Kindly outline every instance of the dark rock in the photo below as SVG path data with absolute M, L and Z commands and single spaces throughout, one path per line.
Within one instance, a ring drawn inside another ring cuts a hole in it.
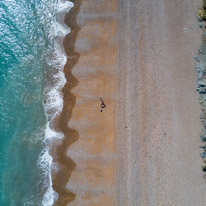
M 205 129 L 206 127 L 206 120 L 205 119 L 201 121 Z M 205 135 L 206 137 L 206 134 Z
M 206 158 L 206 152 L 202 152 L 201 155 L 202 158 Z
M 204 128 L 202 132 L 200 135 L 200 137 L 202 141 L 206 141 L 206 130 Z
M 202 120 L 206 119 L 206 117 L 203 113 L 202 115 L 201 113 L 200 118 Z
M 195 55 L 194 58 L 195 60 L 199 61 L 200 60 L 199 56 Z
M 205 173 L 206 171 L 206 164 L 204 162 L 202 165 L 202 169 Z
M 200 149 L 201 147 L 204 151 L 205 153 L 206 151 L 206 145 L 204 146 L 200 146 Z

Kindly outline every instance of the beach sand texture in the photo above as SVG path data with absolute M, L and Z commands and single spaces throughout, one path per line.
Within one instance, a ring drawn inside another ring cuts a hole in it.
M 65 39 L 64 44 L 68 59 L 65 69 L 67 83 L 63 90 L 64 96 L 64 108 L 58 124 L 65 135 L 63 143 L 57 148 L 61 170 L 54 177 L 54 189 L 60 194 L 56 205 L 105 206 L 204 206 L 206 202 L 206 186 L 201 169 L 200 144 L 199 133 L 201 129 L 198 95 L 195 90 L 196 86 L 196 76 L 193 57 L 197 51 L 200 44 L 201 32 L 197 25 L 195 17 L 200 0 L 189 1 L 185 0 L 126 0 L 73 0 L 75 6 L 65 18 L 65 23 L 71 28 L 71 32 Z M 101 108 L 101 97 L 107 108 Z

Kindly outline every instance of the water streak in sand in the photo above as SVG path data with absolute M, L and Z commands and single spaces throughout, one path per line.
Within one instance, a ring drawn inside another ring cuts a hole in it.
M 58 198 L 54 205 L 64 206 L 75 199 L 75 194 L 66 189 L 66 185 L 70 177 L 72 172 L 75 167 L 73 160 L 66 155 L 68 149 L 73 142 L 77 141 L 79 136 L 77 131 L 68 127 L 68 123 L 71 117 L 73 107 L 74 107 L 76 100 L 75 96 L 71 93 L 71 89 L 73 89 L 78 83 L 77 79 L 72 75 L 72 70 L 79 58 L 79 53 L 75 53 L 75 43 L 79 29 L 76 21 L 76 17 L 79 11 L 81 3 L 81 0 L 72 0 L 71 2 L 73 6 L 69 13 L 66 16 L 64 20 L 67 27 L 62 25 L 59 33 L 62 37 L 69 32 L 67 32 L 68 26 L 71 30 L 70 33 L 66 36 L 63 42 L 63 46 L 65 50 L 67 57 L 67 61 L 63 61 L 64 67 L 64 71 L 66 82 L 62 90 L 63 98 L 63 106 L 62 111 L 56 125 L 58 129 L 63 133 L 64 137 L 62 140 L 53 145 L 53 155 L 54 164 L 58 164 L 58 169 L 54 168 L 52 175 L 53 183 L 53 188 L 58 194 Z M 59 7 L 61 12 L 66 11 L 64 6 L 61 3 Z M 71 4 L 65 3 L 67 5 Z M 59 67 L 62 68 L 62 65 Z M 58 88 L 62 88 L 61 86 Z

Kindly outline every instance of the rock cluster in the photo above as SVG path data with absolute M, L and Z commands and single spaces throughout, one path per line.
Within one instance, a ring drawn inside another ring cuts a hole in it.
M 205 22 L 206 20 L 203 20 L 199 15 L 199 11 L 198 14 L 197 18 L 199 27 L 203 30 L 202 39 L 202 43 L 200 48 L 199 49 L 198 55 L 194 57 L 196 61 L 196 65 L 195 66 L 197 74 L 197 89 L 196 89 L 199 93 L 200 94 L 199 99 L 200 104 L 202 113 L 200 117 L 203 127 L 201 134 L 200 132 L 200 137 L 202 141 L 205 144 L 199 148 L 203 149 L 201 156 L 203 160 L 202 167 L 203 171 L 206 172 L 206 31 Z

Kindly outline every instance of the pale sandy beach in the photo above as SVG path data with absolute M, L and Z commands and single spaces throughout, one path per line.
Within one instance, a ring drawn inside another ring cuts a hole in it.
M 68 57 L 68 61 L 65 70 L 68 82 L 64 89 L 64 106 L 63 113 L 60 119 L 60 127 L 66 135 L 63 145 L 59 146 L 58 153 L 62 168 L 54 181 L 54 189 L 59 191 L 59 199 L 56 204 L 60 206 L 68 205 L 79 206 L 206 206 L 206 185 L 201 168 L 200 146 L 201 142 L 199 136 L 201 130 L 200 115 L 200 109 L 196 87 L 196 76 L 193 56 L 197 53 L 201 38 L 201 31 L 198 27 L 195 17 L 198 8 L 201 4 L 200 0 L 189 1 L 185 0 L 150 0 L 93 0 L 81 1 L 73 0 L 76 6 L 65 21 L 72 31 L 66 38 L 64 44 Z M 106 107 L 101 109 L 101 97 Z M 76 20 L 76 24 L 70 25 Z M 71 192 L 66 192 L 66 188 Z

